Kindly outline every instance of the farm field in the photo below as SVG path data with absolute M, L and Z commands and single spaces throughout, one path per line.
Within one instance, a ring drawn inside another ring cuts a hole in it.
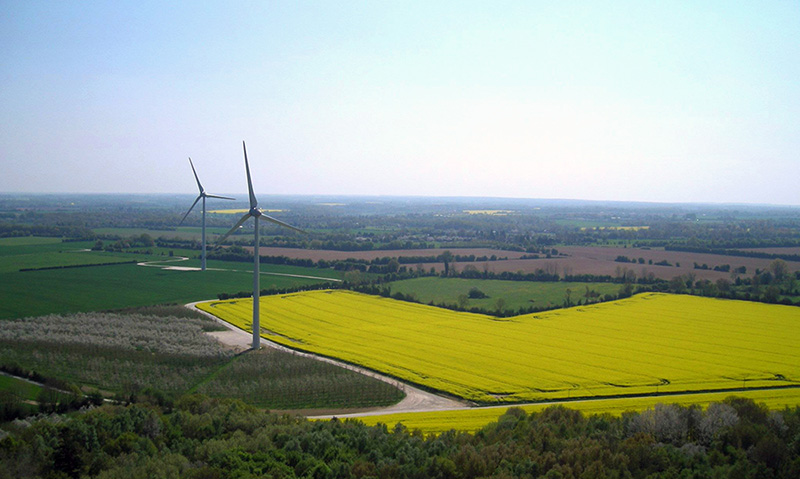
M 567 274 L 584 274 L 617 276 L 617 269 L 621 267 L 631 270 L 639 277 L 651 272 L 655 277 L 668 280 L 686 274 L 694 274 L 697 279 L 707 279 L 712 281 L 732 278 L 729 272 L 713 271 L 713 267 L 728 264 L 732 269 L 742 266 L 747 267 L 747 277 L 752 276 L 757 269 L 766 270 L 772 260 L 767 259 L 672 251 L 654 248 L 653 249 L 608 247 L 558 246 L 557 250 L 568 255 L 567 257 L 532 259 L 516 259 L 511 255 L 506 255 L 509 259 L 504 261 L 461 263 L 454 263 L 459 271 L 467 264 L 472 264 L 480 271 L 487 270 L 495 273 L 510 272 L 532 273 L 539 269 L 556 271 L 562 277 Z M 617 256 L 626 256 L 632 259 L 644 258 L 645 264 L 615 262 Z M 434 268 L 438 273 L 443 270 L 443 263 L 425 263 L 425 269 Z M 800 270 L 800 262 L 787 262 L 790 273 Z M 712 269 L 704 270 L 692 268 L 695 262 L 708 265 Z M 651 260 L 655 263 L 666 260 L 673 266 L 663 266 L 646 263 Z
M 285 352 L 268 350 L 237 355 L 205 333 L 224 327 L 206 317 L 179 306 L 140 309 L 121 313 L 90 313 L 71 315 L 57 315 L 4 321 L 0 330 L 0 365 L 18 367 L 26 371 L 34 371 L 45 377 L 66 381 L 87 391 L 97 390 L 109 395 L 130 395 L 151 388 L 172 397 L 195 392 L 217 397 L 237 398 L 256 406 L 274 409 L 369 407 L 389 405 L 402 399 L 403 393 L 391 385 L 342 368 Z M 0 396 L 11 394 L 23 400 L 36 400 L 41 387 L 0 374 Z
M 768 259 L 672 251 L 666 251 L 662 248 L 645 249 L 641 248 L 570 246 L 557 246 L 556 250 L 569 256 L 552 258 L 520 259 L 526 253 L 486 248 L 448 248 L 401 250 L 342 251 L 270 247 L 260 247 L 261 256 L 284 256 L 297 259 L 324 260 L 345 260 L 350 258 L 368 260 L 386 257 L 437 256 L 448 250 L 455 255 L 495 256 L 508 259 L 495 261 L 457 262 L 453 264 L 459 272 L 467 265 L 472 265 L 480 271 L 486 270 L 494 273 L 511 272 L 533 273 L 538 270 L 552 270 L 563 276 L 569 274 L 586 274 L 616 276 L 620 267 L 628 268 L 641 277 L 651 272 L 656 278 L 668 280 L 684 274 L 694 274 L 697 279 L 707 279 L 712 281 L 732 278 L 729 272 L 713 271 L 713 267 L 728 264 L 732 269 L 744 266 L 747 270 L 746 276 L 751 276 L 758 269 L 765 270 L 772 260 Z M 615 262 L 617 256 L 626 256 L 632 259 L 644 258 L 645 264 Z M 443 262 L 422 263 L 426 271 L 432 268 L 439 273 L 444 270 Z M 800 271 L 800 262 L 788 262 L 790 272 Z M 709 265 L 710 270 L 702 270 L 692 268 L 694 263 Z M 672 266 L 648 264 L 649 260 L 654 263 L 666 261 Z M 251 253 L 253 247 L 246 247 Z
M 519 258 L 526 253 L 520 252 L 486 248 L 442 248 L 395 250 L 348 251 L 318 250 L 295 248 L 261 247 L 260 252 L 261 256 L 283 256 L 298 259 L 310 259 L 314 261 L 325 260 L 340 260 L 353 259 L 370 260 L 387 257 L 428 257 L 441 255 L 445 251 L 449 251 L 455 255 L 495 256 L 511 258 Z M 253 247 L 245 247 L 248 251 L 253 252 Z
M 100 252 L 91 252 L 83 250 L 72 250 L 14 254 L 1 254 L 7 252 L 0 250 L 0 273 L 18 272 L 22 269 L 37 269 L 46 268 L 69 267 L 84 265 L 93 265 L 128 262 L 132 261 L 134 257 L 130 255 L 115 254 Z
M 756 402 L 765 404 L 769 409 L 780 410 L 786 407 L 794 407 L 800 404 L 800 388 L 760 390 L 715 393 L 687 394 L 671 396 L 628 398 L 619 398 L 558 402 L 543 404 L 532 404 L 517 406 L 527 413 L 538 412 L 555 405 L 561 405 L 570 409 L 581 411 L 585 415 L 609 414 L 618 416 L 626 412 L 640 412 L 654 407 L 658 404 L 675 404 L 683 406 L 698 405 L 705 408 L 712 402 L 718 402 L 732 396 L 752 399 Z M 359 420 L 370 426 L 382 423 L 391 428 L 400 422 L 410 430 L 418 429 L 425 434 L 437 434 L 451 430 L 474 432 L 497 420 L 507 409 L 506 405 L 479 408 L 445 411 L 361 416 Z
M 345 291 L 319 291 L 262 297 L 262 336 L 287 346 L 343 359 L 427 387 L 483 404 L 701 391 L 757 387 L 797 385 L 800 378 L 800 308 L 656 293 L 648 293 L 618 301 L 501 319 L 483 315 L 458 312 Z M 246 330 L 250 325 L 252 300 L 203 302 L 199 307 Z
M 412 294 L 422 303 L 448 304 L 457 305 L 459 295 L 467 295 L 471 288 L 477 288 L 489 297 L 480 299 L 469 299 L 465 308 L 478 307 L 488 311 L 494 308 L 498 298 L 502 298 L 505 303 L 504 309 L 515 310 L 532 306 L 541 308 L 564 305 L 567 290 L 570 290 L 570 299 L 573 304 L 580 299 L 584 299 L 587 290 L 597 292 L 601 298 L 604 294 L 617 294 L 620 288 L 620 284 L 608 283 L 535 282 L 431 277 L 421 277 L 388 283 L 393 294 L 398 292 L 407 295 Z
M 54 313 L 97 311 L 167 303 L 184 303 L 203 298 L 212 298 L 223 292 L 234 293 L 247 290 L 252 280 L 252 273 L 245 270 L 239 271 L 168 271 L 158 268 L 138 266 L 134 264 L 10 273 L 0 274 L 0 288 L 3 292 L 3 300 L 0 304 L 0 319 L 16 318 Z M 265 288 L 277 288 L 316 284 L 321 281 L 304 278 L 265 275 L 261 286 Z
M 800 247 L 773 247 L 769 248 L 742 248 L 742 250 L 747 251 L 758 252 L 770 254 L 800 255 Z
M 114 235 L 124 237 L 139 236 L 143 234 L 147 234 L 154 238 L 162 237 L 167 238 L 175 238 L 187 240 L 195 239 L 198 240 L 201 238 L 201 227 L 197 226 L 182 226 L 172 229 L 167 229 L 161 230 L 142 228 L 94 228 L 93 231 L 99 235 Z M 207 226 L 206 231 L 207 235 L 221 235 L 228 231 L 223 227 L 213 227 Z
M 95 242 L 86 241 L 70 242 L 64 242 L 56 238 L 26 237 L 22 238 L 5 238 L 0 241 L 0 273 L 17 272 L 21 269 L 34 269 L 86 265 L 92 265 L 108 263 L 168 259 L 166 249 L 163 256 L 158 248 L 152 248 L 155 254 L 109 252 L 105 251 L 90 251 Z
M 405 396 L 400 390 L 384 382 L 323 362 L 269 348 L 258 351 L 249 351 L 234 358 L 217 372 L 195 386 L 191 391 L 214 397 L 236 397 L 252 405 L 271 409 L 290 410 L 325 407 L 334 408 L 385 406 L 399 401 Z
M 55 313 L 96 311 L 177 302 L 183 303 L 205 298 L 214 298 L 220 293 L 235 293 L 248 290 L 252 283 L 252 264 L 236 262 L 208 261 L 208 267 L 218 269 L 204 272 L 165 270 L 158 267 L 142 267 L 132 263 L 106 265 L 102 263 L 117 263 L 133 261 L 154 261 L 160 265 L 197 268 L 201 265 L 198 259 L 184 261 L 159 255 L 86 251 L 94 243 L 88 242 L 62 242 L 58 239 L 27 237 L 0 239 L 0 288 L 3 292 L 3 300 L 0 304 L 0 319 L 15 318 Z M 327 280 L 300 277 L 340 279 L 344 273 L 339 271 L 281 265 L 262 264 L 262 288 L 285 288 L 322 283 Z M 43 269 L 19 272 L 23 268 L 47 268 L 80 265 L 88 266 L 59 269 Z

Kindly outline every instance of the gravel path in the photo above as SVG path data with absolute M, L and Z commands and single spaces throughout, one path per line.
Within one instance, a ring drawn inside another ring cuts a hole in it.
M 291 349 L 263 338 L 261 344 L 267 347 L 325 362 L 369 376 L 392 385 L 403 391 L 407 395 L 404 399 L 395 405 L 346 416 L 362 416 L 406 412 L 418 412 L 444 410 L 461 409 L 471 407 L 468 402 L 436 395 L 400 381 L 394 378 L 382 375 L 374 371 L 333 359 Z M 186 304 L 186 307 L 199 312 L 216 321 L 227 328 L 227 331 L 215 332 L 208 333 L 224 344 L 239 350 L 245 350 L 251 347 L 252 341 L 252 333 L 245 331 L 222 320 L 211 314 L 197 308 L 195 305 L 203 301 Z M 318 416 L 318 418 L 343 417 L 347 415 L 339 415 Z

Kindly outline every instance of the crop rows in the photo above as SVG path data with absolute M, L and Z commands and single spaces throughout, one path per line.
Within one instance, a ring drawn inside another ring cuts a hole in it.
M 0 364 L 21 366 L 47 376 L 115 392 L 132 392 L 149 386 L 168 393 L 181 393 L 228 361 L 233 354 L 204 333 L 203 329 L 213 325 L 211 320 L 192 318 L 166 318 L 137 314 L 92 313 L 72 315 L 51 315 L 43 317 L 3 321 L 0 330 Z
M 266 338 L 293 347 L 343 359 L 425 386 L 483 403 L 711 390 L 796 384 L 800 376 L 800 309 L 774 305 L 652 293 L 614 302 L 521 316 L 501 320 L 489 316 L 457 312 L 344 291 L 321 291 L 262 297 L 262 331 Z M 206 303 L 200 307 L 232 323 L 248 328 L 252 305 L 251 300 Z
M 230 352 L 224 349 L 220 343 L 209 338 L 204 332 L 204 327 L 215 326 L 213 320 L 193 318 L 176 319 L 167 322 L 161 317 L 138 314 L 87 313 L 71 315 L 53 315 L 9 321 L 4 321 L 0 330 L 0 340 L 15 342 L 46 342 L 56 344 L 75 344 L 116 349 L 201 357 L 229 356 Z
M 196 388 L 197 392 L 216 397 L 231 397 L 235 391 L 235 396 L 250 404 L 273 409 L 291 409 L 333 407 L 355 407 L 386 406 L 402 400 L 403 393 L 393 386 L 340 367 L 272 349 L 265 349 L 257 352 L 251 351 L 238 357 L 208 381 Z
M 364 375 L 289 353 L 270 350 L 236 356 L 203 331 L 218 329 L 219 323 L 177 305 L 138 308 L 125 314 L 99 313 L 59 315 L 4 321 L 0 324 L 0 365 L 36 372 L 44 376 L 113 393 L 130 394 L 149 388 L 174 396 L 194 391 L 213 396 L 237 398 L 254 405 L 271 409 L 338 408 L 385 406 L 401 400 L 404 394 L 395 387 Z M 0 382 L 0 392 L 17 391 L 13 385 Z

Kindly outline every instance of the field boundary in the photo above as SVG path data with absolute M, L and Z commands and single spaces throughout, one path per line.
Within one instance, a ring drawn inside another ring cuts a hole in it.
M 340 367 L 374 378 L 398 388 L 406 394 L 405 398 L 395 405 L 372 410 L 365 413 L 383 414 L 407 412 L 413 412 L 436 411 L 460 408 L 471 409 L 466 401 L 447 397 L 429 392 L 390 376 L 379 373 L 373 370 L 328 357 L 290 348 L 274 342 L 262 337 L 261 344 L 265 346 L 281 351 L 324 362 Z M 236 347 L 249 346 L 252 338 L 252 333 L 246 331 L 211 314 L 196 307 L 197 304 L 215 300 L 204 300 L 185 304 L 187 308 L 200 313 L 216 321 L 237 334 L 236 338 L 232 340 L 219 336 L 215 336 L 220 341 Z
M 91 264 L 93 263 L 73 265 L 53 266 L 48 266 L 33 268 L 25 268 L 19 269 L 19 272 L 29 272 L 33 271 L 54 270 L 65 269 L 82 268 L 93 267 L 110 266 L 119 265 L 139 263 L 137 260 L 128 260 L 130 261 L 111 262 L 103 263 L 99 263 Z
M 173 266 L 166 264 L 158 264 L 161 263 L 175 263 L 187 261 L 191 258 L 185 257 L 177 257 L 173 259 L 163 260 L 156 260 L 140 262 L 133 261 L 139 266 L 148 267 L 160 268 L 164 270 L 195 271 L 201 271 L 201 267 L 189 267 Z M 260 272 L 260 275 L 287 277 L 317 280 L 322 280 L 332 282 L 342 282 L 341 279 L 323 277 L 319 276 L 305 275 L 287 273 L 269 272 Z M 240 272 L 251 273 L 253 271 L 226 268 L 207 268 L 207 270 L 212 271 Z
M 729 393 L 778 390 L 800 389 L 800 385 L 783 385 L 779 386 L 770 386 L 747 388 L 730 388 L 717 390 L 695 391 L 686 391 L 662 393 L 607 396 L 558 399 L 536 402 L 510 403 L 494 405 L 485 405 L 470 407 L 462 407 L 430 410 L 408 411 L 420 413 L 431 412 L 471 411 L 531 407 L 540 406 L 545 407 L 561 405 L 567 407 L 572 403 L 586 403 L 629 399 L 662 398 L 698 395 L 698 396 Z M 369 411 L 353 413 L 312 416 L 308 416 L 308 419 L 357 418 L 392 414 L 396 411 Z M 670 404 L 666 400 L 663 404 Z

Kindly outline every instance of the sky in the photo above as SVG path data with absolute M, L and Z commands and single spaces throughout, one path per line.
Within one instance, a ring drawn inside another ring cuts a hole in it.
M 197 193 L 187 158 L 191 157 L 207 192 L 247 196 L 241 141 L 245 141 L 257 194 L 465 196 L 667 202 L 746 203 L 800 205 L 800 2 L 678 1 L 518 1 L 431 1 L 84 2 L 0 0 L 0 192 L 73 193 Z

